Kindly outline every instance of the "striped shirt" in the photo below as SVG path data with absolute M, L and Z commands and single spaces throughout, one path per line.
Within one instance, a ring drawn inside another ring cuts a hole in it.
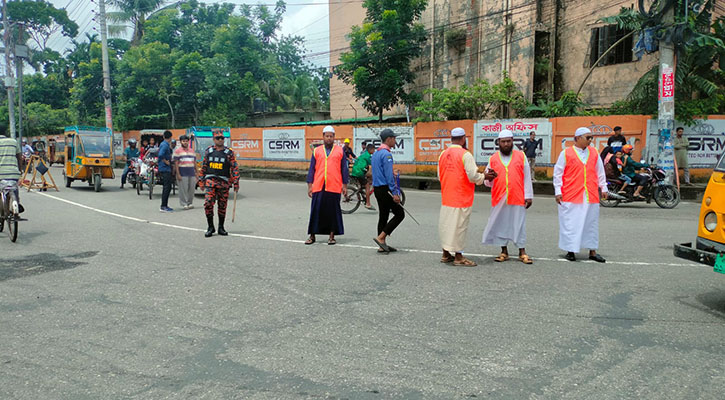
M 194 150 L 190 148 L 185 150 L 183 147 L 179 147 L 174 151 L 173 160 L 177 163 L 179 170 L 180 176 L 194 176 L 196 171 L 195 169 L 196 163 L 196 154 Z
M 16 155 L 21 153 L 21 148 L 16 139 L 0 136 L 0 180 L 7 179 L 13 179 L 17 180 L 20 179 L 20 173 L 17 161 Z

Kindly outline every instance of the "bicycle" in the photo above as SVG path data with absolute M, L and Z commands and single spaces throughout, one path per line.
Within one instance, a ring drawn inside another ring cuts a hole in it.
M 352 214 L 360 207 L 361 203 L 364 204 L 366 200 L 365 187 L 358 179 L 351 178 L 355 183 L 349 183 L 347 187 L 347 195 L 341 195 L 341 210 L 343 214 Z M 399 188 L 401 200 L 400 204 L 405 205 L 405 194 L 403 190 Z M 372 196 L 372 187 L 370 193 Z
M 20 220 L 19 211 L 19 204 L 17 198 L 16 191 L 18 187 L 16 181 L 2 180 L 0 183 L 0 232 L 3 232 L 7 221 L 8 232 L 11 242 L 16 242 L 18 234 L 18 221 Z

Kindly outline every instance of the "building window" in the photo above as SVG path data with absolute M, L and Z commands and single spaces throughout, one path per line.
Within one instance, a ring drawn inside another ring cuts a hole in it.
M 615 24 L 592 29 L 590 52 L 590 66 L 594 66 L 597 60 L 615 43 L 631 32 L 630 31 L 619 29 Z M 633 36 L 630 36 L 620 43 L 613 49 L 601 60 L 597 66 L 603 66 L 631 62 L 633 59 Z

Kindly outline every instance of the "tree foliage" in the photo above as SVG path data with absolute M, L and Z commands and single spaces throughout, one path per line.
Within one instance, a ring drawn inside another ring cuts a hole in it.
M 505 74 L 501 82 L 493 85 L 482 79 L 471 86 L 464 85 L 459 88 L 429 89 L 424 92 L 431 96 L 430 100 L 420 102 L 415 109 L 421 116 L 416 121 L 471 119 L 480 119 L 493 118 L 500 119 L 522 114 L 525 110 L 528 104 L 525 98 L 514 82 Z
M 361 26 L 353 26 L 350 35 L 350 51 L 342 53 L 340 57 L 341 64 L 336 68 L 335 73 L 342 81 L 353 86 L 353 94 L 357 99 L 361 99 L 366 110 L 382 119 L 383 111 L 401 103 L 414 104 L 418 98 L 414 92 L 407 90 L 406 86 L 413 82 L 415 76 L 410 67 L 411 61 L 420 55 L 426 36 L 424 26 L 418 21 L 427 4 L 427 0 L 365 0 L 363 5 L 366 9 L 366 16 Z

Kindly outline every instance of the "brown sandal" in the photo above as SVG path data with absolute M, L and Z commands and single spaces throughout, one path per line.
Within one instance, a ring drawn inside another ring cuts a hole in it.
M 455 261 L 455 257 L 452 255 L 447 256 L 449 257 L 442 257 L 440 261 L 442 263 L 450 263 Z
M 510 260 L 509 259 L 509 255 L 506 253 L 501 253 L 499 256 L 494 259 L 494 261 L 498 262 L 502 262 Z
M 458 261 L 454 261 L 454 266 L 459 266 L 470 267 L 477 266 L 477 264 L 473 261 L 466 258 L 462 258 L 462 259 Z
M 521 262 L 525 264 L 533 264 L 533 260 L 526 254 L 522 255 L 521 255 L 518 257 Z

